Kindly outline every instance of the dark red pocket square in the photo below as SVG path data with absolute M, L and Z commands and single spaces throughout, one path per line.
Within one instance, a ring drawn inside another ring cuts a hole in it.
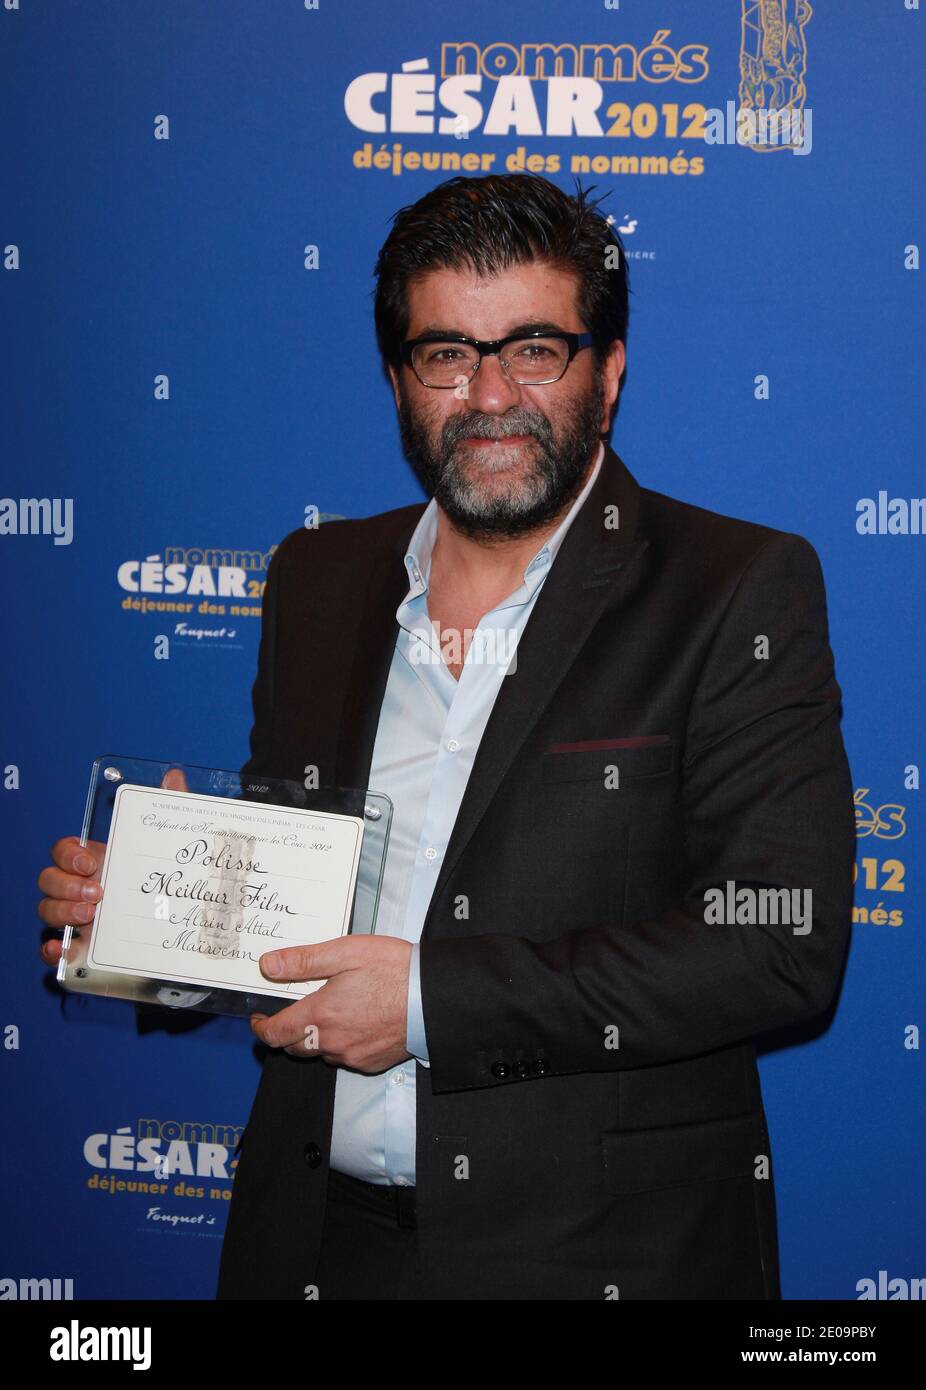
M 573 752 L 644 748 L 668 744 L 671 735 L 665 734 L 655 734 L 653 735 L 606 739 L 588 740 L 550 745 L 547 751 L 551 753 L 569 753 Z

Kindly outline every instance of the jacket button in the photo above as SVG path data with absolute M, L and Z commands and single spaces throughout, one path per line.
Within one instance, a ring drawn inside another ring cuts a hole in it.
M 304 1159 L 308 1167 L 314 1169 L 320 1166 L 322 1159 L 321 1151 L 318 1145 L 313 1142 L 305 1144 L 304 1151 Z
M 490 1069 L 492 1075 L 498 1079 L 506 1079 L 510 1074 L 511 1069 L 509 1063 L 502 1061 L 498 1061 L 493 1063 Z
M 525 1078 L 531 1074 L 532 1069 L 531 1062 L 520 1059 L 514 1065 L 515 1074 L 520 1078 Z
M 549 1064 L 547 1060 L 543 1058 L 537 1058 L 533 1065 L 533 1070 L 536 1075 L 541 1075 L 546 1074 L 549 1070 Z

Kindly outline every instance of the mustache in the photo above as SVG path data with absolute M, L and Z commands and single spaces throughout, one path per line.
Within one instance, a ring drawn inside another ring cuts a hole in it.
M 456 419 L 446 422 L 444 432 L 446 442 L 453 443 L 462 438 L 476 438 L 495 439 L 523 435 L 530 435 L 541 439 L 548 436 L 549 426 L 544 427 L 535 419 L 528 422 L 513 420 L 506 422 L 479 417 L 471 418 L 460 422 Z

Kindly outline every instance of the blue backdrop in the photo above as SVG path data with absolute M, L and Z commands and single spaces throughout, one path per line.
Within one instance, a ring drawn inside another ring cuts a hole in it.
M 211 1298 L 233 1173 L 232 1151 L 259 1078 L 259 1055 L 247 1023 L 213 1018 L 181 1031 L 139 1031 L 131 1004 L 64 997 L 39 961 L 35 879 L 55 838 L 79 831 L 92 759 L 106 750 L 236 768 L 245 759 L 263 574 L 272 547 L 314 507 L 326 515 L 362 516 L 419 499 L 374 346 L 371 269 L 394 212 L 455 172 L 539 171 L 571 190 L 576 172 L 624 230 L 632 285 L 628 380 L 613 443 L 643 486 L 809 537 L 822 556 L 859 818 L 856 924 L 841 1002 L 829 1030 L 765 1053 L 760 1063 L 776 1168 L 785 1297 L 856 1298 L 858 1280 L 926 1276 L 923 1186 L 923 834 L 918 771 L 923 755 L 923 385 L 923 289 L 918 248 L 926 206 L 920 159 L 926 14 L 914 0 L 597 0 L 468 5 L 280 0 L 69 0 L 68 6 L 5 0 L 0 10 L 3 115 L 0 302 L 3 314 L 0 516 L 4 706 L 1 753 L 6 964 L 0 975 L 2 1102 L 0 1279 L 72 1278 L 75 1297 Z M 728 112 L 747 102 L 804 112 L 799 138 L 778 149 L 736 143 Z M 171 1159 L 171 1188 L 159 1203 L 128 1189 L 157 1151 Z M 165 563 L 182 564 L 191 614 L 158 613 Z M 171 636 L 170 660 L 155 660 L 157 635 Z

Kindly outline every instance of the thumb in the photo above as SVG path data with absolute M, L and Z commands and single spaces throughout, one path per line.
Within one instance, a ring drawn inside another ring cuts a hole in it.
M 162 789 L 176 791 L 185 792 L 189 790 L 185 774 L 181 768 L 175 767 L 167 770 L 163 776 L 161 783 Z
M 353 943 L 350 938 L 337 938 L 312 945 L 295 946 L 264 953 L 260 958 L 259 964 L 262 974 L 278 983 L 324 979 L 353 967 L 357 963 L 351 959 Z

